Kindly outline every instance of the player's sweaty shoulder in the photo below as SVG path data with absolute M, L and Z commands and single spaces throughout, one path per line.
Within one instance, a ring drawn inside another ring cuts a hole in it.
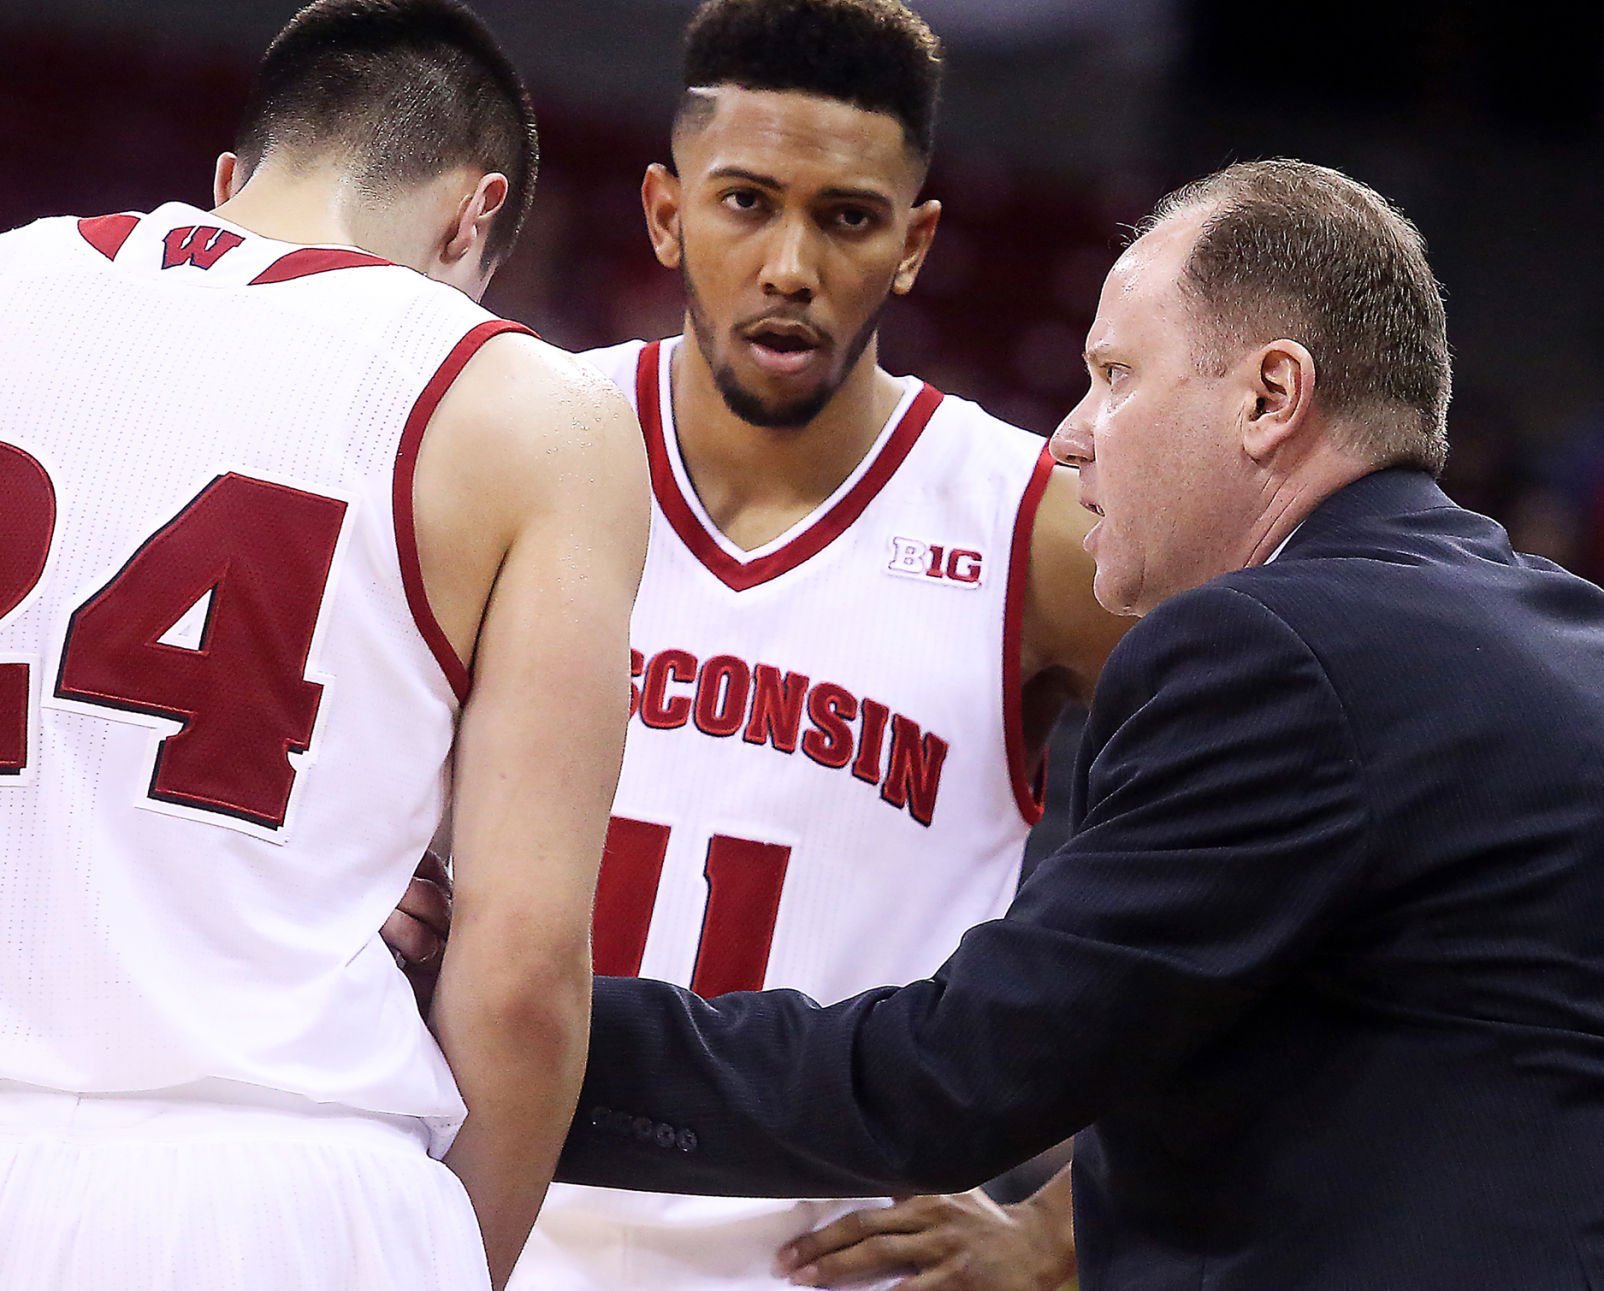
M 1133 621 L 1110 614 L 1097 603 L 1092 592 L 1096 565 L 1082 543 L 1096 517 L 1080 505 L 1078 476 L 1073 470 L 1059 466 L 1052 473 L 1037 510 L 1032 537 L 1022 645 L 1022 669 L 1025 679 L 1048 669 L 1062 670 L 1070 680 L 1070 692 L 1082 702 L 1088 702 L 1104 661 Z
M 643 549 L 648 511 L 644 450 L 634 412 L 618 389 L 600 373 L 565 352 L 523 333 L 509 333 L 491 338 L 467 364 L 432 416 L 419 455 L 414 491 L 417 537 L 426 590 L 438 620 L 464 660 L 470 657 L 483 610 L 503 562 L 522 536 L 595 537 L 589 548 L 594 560 L 607 560 L 615 550 Z
M 508 333 L 489 340 L 467 365 L 435 413 L 425 443 L 445 463 L 464 500 L 471 496 L 479 525 L 500 529 L 509 543 L 523 517 L 552 499 L 552 491 L 587 482 L 597 471 L 628 471 L 630 459 L 640 456 L 640 436 L 633 412 L 615 385 L 577 357 L 526 334 Z

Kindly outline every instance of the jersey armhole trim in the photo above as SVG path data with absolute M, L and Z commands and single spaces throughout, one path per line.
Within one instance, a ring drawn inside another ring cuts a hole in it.
M 78 231 L 87 243 L 109 260 L 114 260 L 140 220 L 137 215 L 125 213 L 82 218 L 77 221 Z
M 477 325 L 459 340 L 422 391 L 409 414 L 397 449 L 392 490 L 392 506 L 398 557 L 406 599 L 419 632 L 430 649 L 460 703 L 467 701 L 472 684 L 468 668 L 458 657 L 431 609 L 423 581 L 415 527 L 413 492 L 416 465 L 424 434 L 439 404 L 464 367 L 484 343 L 498 335 L 511 332 L 534 336 L 530 329 L 513 321 L 494 319 Z
M 1013 532 L 1005 594 L 1003 645 L 1003 720 L 1006 753 L 1015 801 L 1026 824 L 1034 827 L 1044 815 L 1047 762 L 1046 750 L 1033 776 L 1027 764 L 1023 724 L 1022 666 L 1023 620 L 1035 518 L 1055 463 L 1047 446 L 1043 445 L 1021 498 Z

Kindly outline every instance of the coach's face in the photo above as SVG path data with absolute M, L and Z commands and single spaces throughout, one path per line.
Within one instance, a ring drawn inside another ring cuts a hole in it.
M 916 203 L 924 169 L 896 118 L 816 95 L 719 87 L 707 90 L 701 108 L 685 116 L 675 142 L 675 172 L 656 165 L 647 173 L 642 196 L 656 255 L 664 265 L 682 270 L 691 334 L 729 408 L 754 425 L 798 427 L 812 421 L 861 364 L 874 364 L 877 319 L 889 295 L 910 291 L 940 219 L 938 202 Z
M 1094 594 L 1104 607 L 1116 613 L 1144 614 L 1168 597 L 1247 563 L 1258 475 L 1243 446 L 1243 427 L 1254 406 L 1250 387 L 1233 364 L 1218 376 L 1201 372 L 1195 360 L 1197 331 L 1194 308 L 1183 293 L 1182 274 L 1202 217 L 1195 214 L 1175 217 L 1133 243 L 1110 270 L 1085 347 L 1091 388 L 1053 436 L 1053 451 L 1061 462 L 1079 467 L 1082 503 L 1101 517 L 1084 540 L 1096 563 Z

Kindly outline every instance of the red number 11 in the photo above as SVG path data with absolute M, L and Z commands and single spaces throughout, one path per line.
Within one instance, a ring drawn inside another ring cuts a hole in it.
M 787 846 L 716 834 L 709 842 L 704 872 L 709 891 L 690 988 L 698 995 L 710 997 L 730 991 L 762 989 L 791 848 Z M 671 830 L 669 826 L 614 816 L 610 823 L 598 885 L 593 934 L 594 969 L 600 975 L 633 976 L 639 972 Z

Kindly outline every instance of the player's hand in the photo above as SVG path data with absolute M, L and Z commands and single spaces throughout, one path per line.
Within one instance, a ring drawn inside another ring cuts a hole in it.
M 902 1276 L 898 1291 L 1057 1291 L 1076 1274 L 1073 1228 L 1061 1211 L 1031 1200 L 1002 1207 L 978 1190 L 951 1196 L 920 1196 L 888 1207 L 858 1210 L 781 1248 L 776 1268 L 796 1284 L 824 1287 L 844 1286 L 862 1278 Z
M 450 926 L 451 916 L 451 884 L 445 861 L 431 850 L 421 860 L 398 907 L 386 920 L 381 929 L 381 937 L 394 953 L 418 997 L 420 1009 L 427 1014 Z

